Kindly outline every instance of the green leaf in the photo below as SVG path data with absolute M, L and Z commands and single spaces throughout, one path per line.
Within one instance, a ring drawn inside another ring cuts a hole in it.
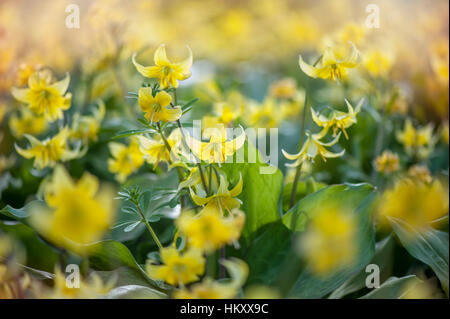
M 376 248 L 375 253 L 370 263 L 378 266 L 380 270 L 380 282 L 382 282 L 388 278 L 392 272 L 393 258 L 394 241 L 392 236 L 389 236 L 384 239 L 376 244 Z M 349 294 L 357 291 L 366 287 L 366 280 L 368 273 L 363 269 L 362 271 L 348 280 L 331 294 L 328 299 L 336 299 L 341 298 Z
M 113 138 L 114 139 L 118 139 L 135 135 L 148 133 L 152 133 L 156 132 L 155 130 L 147 128 L 148 129 L 134 129 L 130 130 L 122 131 L 116 134 Z
M 30 227 L 24 224 L 16 222 L 12 222 L 0 221 L 0 229 L 4 232 L 19 240 L 25 248 L 26 252 L 26 266 L 48 272 L 52 273 L 54 270 L 54 266 L 59 263 L 59 256 L 57 251 L 52 247 L 43 241 L 43 239 Z
M 148 287 L 136 285 L 123 285 L 125 286 L 116 287 L 102 298 L 109 299 L 157 299 L 166 298 L 167 296 L 158 291 L 155 290 Z
M 359 299 L 396 299 L 400 298 L 403 294 L 407 292 L 406 288 L 411 287 L 415 284 L 422 282 L 414 275 L 410 275 L 403 277 L 399 278 L 395 277 L 392 277 L 385 281 L 380 287 L 375 289 L 366 295 Z
M 441 231 L 438 231 L 430 227 L 420 231 L 417 230 L 402 220 L 391 218 L 390 220 L 393 227 L 394 231 L 407 251 L 415 258 L 423 262 L 431 268 L 439 279 L 444 290 L 448 297 L 449 287 L 449 234 Z
M 136 261 L 131 253 L 126 246 L 119 242 L 111 240 L 106 240 L 90 245 L 89 250 L 89 260 L 91 268 L 100 271 L 112 271 L 121 268 L 126 267 L 130 269 L 135 277 L 142 279 L 148 286 L 158 290 L 162 290 L 157 283 L 148 277 L 146 273 Z
M 246 142 L 244 145 L 244 163 L 226 163 L 221 166 L 232 184 L 236 184 L 242 174 L 243 184 L 243 192 L 237 197 L 243 202 L 241 209 L 246 213 L 246 219 L 241 238 L 241 242 L 243 246 L 247 246 L 255 232 L 264 225 L 276 221 L 281 217 L 278 208 L 278 204 L 281 192 L 283 176 L 281 172 L 275 167 L 269 165 L 261 161 L 260 153 L 250 144 Z M 249 163 L 249 154 L 254 154 L 256 157 L 256 163 Z M 268 172 L 272 174 L 263 174 Z
M 302 199 L 279 221 L 266 226 L 259 231 L 252 242 L 246 254 L 246 259 L 251 270 L 248 284 L 280 285 L 282 290 L 288 297 L 299 298 L 320 298 L 331 292 L 365 267 L 373 256 L 375 248 L 372 220 L 371 216 L 373 211 L 374 197 L 373 187 L 366 184 L 358 185 L 335 185 L 327 187 Z M 296 233 L 304 230 L 308 222 L 320 209 L 330 203 L 339 210 L 354 214 L 358 224 L 357 242 L 359 246 L 356 260 L 352 265 L 325 278 L 319 278 L 310 272 L 307 262 L 298 258 L 293 241 Z
M 33 207 L 37 207 L 39 205 L 44 205 L 44 201 L 38 200 L 34 200 L 25 205 L 24 207 L 16 209 L 8 205 L 1 209 L 0 213 L 8 217 L 21 222 L 26 223 L 26 219 L 28 218 Z

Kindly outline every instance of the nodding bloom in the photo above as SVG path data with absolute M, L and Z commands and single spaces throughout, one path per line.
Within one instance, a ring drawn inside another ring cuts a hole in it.
M 70 80 L 70 76 L 68 73 L 63 80 L 56 82 L 53 81 L 52 75 L 49 70 L 42 70 L 31 75 L 28 80 L 28 88 L 12 88 L 12 95 L 19 101 L 27 104 L 29 108 L 37 114 L 40 115 L 44 114 L 49 121 L 54 121 L 63 118 L 63 110 L 66 110 L 70 108 L 71 98 L 71 93 L 66 93 Z
M 227 244 L 231 244 L 239 239 L 245 220 L 245 214 L 241 211 L 237 209 L 232 210 L 228 216 L 223 216 L 217 208 L 213 206 L 208 206 L 204 208 L 196 215 L 192 212 L 183 212 L 177 219 L 176 224 L 179 229 L 185 236 L 189 246 L 199 249 L 207 253 L 210 253 L 222 247 Z
M 86 115 L 82 116 L 78 113 L 74 115 L 74 117 L 71 129 L 71 137 L 75 139 L 80 139 L 86 144 L 90 141 L 94 141 L 94 142 L 98 140 L 98 134 L 101 127 L 101 123 L 104 117 L 106 112 L 104 103 L 100 100 L 98 108 L 94 110 L 92 115 Z
M 229 183 L 227 179 L 225 174 L 221 173 L 223 174 L 219 174 L 219 185 L 217 191 L 213 191 L 213 195 L 208 196 L 203 189 L 198 189 L 196 194 L 192 188 L 190 188 L 191 197 L 195 204 L 202 206 L 206 205 L 209 207 L 214 207 L 218 209 L 223 216 L 227 212 L 231 212 L 234 208 L 239 208 L 241 204 L 241 201 L 235 197 L 239 195 L 242 192 L 243 184 L 242 176 L 241 175 L 239 181 L 232 189 L 228 190 Z
M 399 168 L 399 158 L 397 154 L 395 153 L 390 152 L 389 150 L 385 150 L 383 153 L 374 160 L 374 164 L 376 171 L 377 171 L 384 174 L 390 174 L 398 170 Z
M 369 74 L 375 77 L 380 77 L 387 76 L 392 67 L 393 63 L 393 57 L 389 54 L 380 50 L 373 50 L 366 54 L 365 55 L 363 64 L 365 68 Z
M 20 108 L 20 116 L 17 114 L 10 115 L 9 124 L 12 134 L 17 138 L 22 138 L 25 134 L 34 135 L 38 135 L 46 131 L 47 127 L 47 122 L 44 116 L 39 116 L 35 114 L 27 108 Z
M 420 127 L 416 129 L 413 125 L 410 119 L 407 119 L 405 123 L 404 130 L 396 132 L 396 137 L 399 142 L 404 146 L 406 152 L 410 155 L 415 155 L 422 159 L 429 157 L 434 148 L 435 143 L 437 142 L 437 138 L 433 134 L 433 128 L 432 123 L 424 127 Z
M 182 152 L 181 150 L 182 134 L 179 129 L 174 129 L 171 133 L 166 139 L 170 148 L 170 151 L 167 147 L 161 137 L 157 135 L 152 138 L 142 136 L 138 136 L 140 146 L 140 150 L 147 162 L 156 166 L 161 162 L 165 162 L 171 164 L 178 159 Z
M 349 213 L 345 211 L 340 211 L 330 207 L 326 209 L 314 216 L 309 227 L 300 239 L 299 244 L 300 252 L 305 258 L 314 274 L 323 277 L 330 275 L 338 269 L 351 265 L 356 256 L 357 249 L 355 240 L 357 236 L 357 226 L 355 218 Z
M 364 102 L 364 98 L 362 98 L 354 110 L 353 106 L 347 101 L 349 100 L 345 99 L 346 104 L 348 109 L 347 113 L 339 111 L 333 109 L 328 116 L 315 112 L 311 107 L 312 119 L 317 125 L 326 129 L 333 128 L 333 136 L 337 135 L 338 130 L 342 131 L 348 140 L 348 134 L 345 130 L 357 122 L 356 116 L 358 115 Z
M 253 101 L 249 103 L 250 108 L 250 113 L 248 116 L 248 120 L 249 124 L 253 127 L 270 128 L 278 127 L 282 119 L 282 113 L 280 109 L 280 105 L 273 97 L 268 97 L 260 104 Z
M 230 299 L 236 297 L 240 289 L 245 283 L 247 279 L 249 270 L 247 265 L 244 261 L 234 258 L 221 261 L 221 263 L 227 270 L 230 275 L 230 280 L 224 281 L 215 281 L 209 277 L 206 277 L 202 282 L 194 284 L 188 288 L 184 288 L 174 291 L 174 298 L 179 299 Z
M 424 183 L 418 179 L 403 178 L 397 181 L 393 187 L 385 191 L 381 197 L 379 203 L 378 211 L 380 218 L 380 224 L 388 227 L 390 218 L 400 219 L 418 231 L 427 228 L 430 223 L 439 219 L 448 213 L 449 204 L 448 185 L 443 185 L 440 181 L 436 180 L 431 183 Z
M 324 52 L 317 66 L 310 65 L 305 62 L 304 61 L 301 55 L 299 55 L 299 63 L 300 67 L 304 73 L 313 78 L 319 78 L 326 79 L 337 80 L 341 79 L 345 77 L 347 73 L 347 69 L 351 68 L 355 68 L 359 62 L 360 54 L 357 48 L 352 44 L 352 50 L 348 58 L 342 61 L 337 59 L 331 47 L 327 47 Z
M 270 86 L 269 91 L 270 96 L 281 99 L 288 99 L 293 98 L 297 91 L 297 84 L 294 78 L 284 78 L 274 83 Z
M 321 133 L 315 134 L 306 133 L 307 138 L 299 153 L 295 154 L 290 154 L 283 150 L 281 151 L 285 157 L 290 160 L 295 160 L 294 164 L 286 164 L 286 166 L 294 167 L 298 166 L 305 161 L 314 160 L 316 156 L 320 156 L 325 162 L 327 158 L 334 158 L 342 156 L 345 152 L 345 149 L 338 153 L 334 153 L 327 150 L 326 147 L 330 147 L 336 144 L 340 138 L 341 132 L 330 142 L 326 143 L 319 140 L 326 134 L 326 131 L 322 131 Z
M 141 109 L 145 114 L 145 117 L 150 123 L 162 121 L 165 122 L 169 122 L 178 120 L 182 116 L 182 111 L 180 106 L 171 106 L 172 97 L 168 93 L 164 91 L 160 91 L 153 96 L 152 88 L 148 87 L 140 88 L 138 92 L 138 102 Z
M 130 143 L 127 147 L 127 145 L 115 142 L 112 142 L 108 144 L 111 154 L 113 158 L 108 159 L 108 167 L 110 172 L 114 173 L 117 181 L 121 183 L 125 181 L 127 177 L 139 169 L 143 165 L 144 161 L 144 157 L 141 151 L 140 152 L 139 142 L 137 138 L 134 137 L 130 139 Z
M 66 126 L 57 134 L 51 138 L 46 138 L 45 140 L 41 141 L 31 135 L 25 134 L 24 137 L 28 140 L 31 145 L 31 147 L 27 149 L 23 149 L 15 144 L 15 148 L 20 155 L 28 159 L 34 158 L 34 166 L 38 169 L 43 169 L 47 167 L 54 167 L 59 162 L 63 162 L 82 157 L 87 152 L 87 148 L 71 150 L 69 147 L 68 139 L 70 135 L 70 131 Z
M 193 59 L 191 48 L 187 47 L 189 52 L 189 56 L 180 62 L 173 63 L 167 58 L 165 44 L 161 44 L 155 52 L 154 59 L 155 66 L 144 66 L 136 62 L 136 53 L 132 56 L 132 61 L 139 73 L 146 77 L 158 79 L 161 88 L 167 88 L 169 87 L 178 88 L 178 81 L 185 80 L 191 76 L 190 69 L 192 65 Z
M 39 205 L 32 208 L 33 212 L 30 222 L 44 237 L 57 245 L 82 254 L 86 252 L 90 246 L 86 245 L 100 240 L 112 224 L 115 213 L 114 201 L 113 200 L 114 191 L 107 186 L 100 187 L 98 179 L 86 172 L 78 181 L 74 181 L 66 171 L 63 166 L 59 165 L 55 169 L 50 181 L 46 185 L 44 191 L 44 197 L 48 208 Z
M 219 126 L 205 130 L 204 135 L 206 138 L 210 138 L 210 142 L 203 142 L 195 139 L 188 134 L 186 136 L 187 144 L 195 155 L 199 159 L 208 163 L 216 163 L 220 164 L 225 162 L 227 157 L 232 155 L 243 146 L 246 138 L 245 132 L 241 126 L 242 133 L 233 140 L 227 141 L 227 131 L 224 125 Z
M 157 280 L 162 280 L 172 285 L 182 286 L 189 283 L 196 281 L 203 275 L 205 267 L 205 259 L 200 251 L 196 249 L 190 248 L 183 252 L 178 251 L 175 247 L 169 247 L 160 249 L 160 254 L 163 265 L 155 265 L 149 259 L 146 264 L 146 271 L 149 276 L 150 277 Z

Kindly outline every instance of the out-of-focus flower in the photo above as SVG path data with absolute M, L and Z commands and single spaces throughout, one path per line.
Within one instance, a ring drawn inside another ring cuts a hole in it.
M 269 287 L 260 285 L 253 285 L 245 289 L 245 299 L 278 299 L 282 298 L 280 293 L 274 288 Z
M 203 191 L 201 193 L 199 190 L 197 195 L 191 187 L 190 190 L 191 197 L 195 204 L 200 206 L 207 205 L 208 207 L 212 207 L 219 210 L 223 216 L 226 211 L 230 212 L 234 209 L 240 207 L 241 201 L 235 197 L 239 195 L 242 191 L 243 185 L 242 176 L 239 181 L 232 189 L 228 190 L 229 183 L 224 174 L 219 174 L 220 182 L 217 191 L 213 195 L 209 196 Z
M 333 128 L 333 136 L 337 135 L 338 130 L 342 131 L 348 140 L 348 134 L 345 130 L 357 122 L 356 116 L 358 115 L 364 102 L 364 98 L 362 98 L 354 110 L 353 106 L 347 101 L 349 100 L 345 99 L 346 104 L 348 109 L 347 113 L 339 111 L 333 109 L 328 116 L 321 114 L 317 113 L 311 108 L 312 117 L 314 121 L 318 126 L 322 127 L 327 130 L 330 128 Z
M 228 125 L 234 121 L 240 116 L 244 110 L 245 99 L 239 92 L 235 91 L 231 91 L 226 96 L 225 100 L 216 102 L 214 104 L 214 112 L 217 116 L 220 124 L 221 123 Z
M 448 145 L 449 145 L 449 123 L 447 119 L 442 125 L 440 131 L 440 136 L 442 141 Z
M 382 226 L 388 225 L 388 217 L 396 218 L 404 221 L 417 230 L 424 228 L 431 222 L 436 220 L 448 213 L 448 190 L 437 180 L 427 184 L 415 179 L 401 179 L 390 189 L 386 190 L 380 199 L 379 212 L 381 219 L 380 221 Z
M 232 210 L 232 213 L 225 217 L 213 206 L 206 206 L 201 212 L 196 215 L 191 212 L 183 212 L 177 220 L 176 224 L 179 229 L 187 238 L 188 245 L 201 250 L 207 253 L 210 253 L 224 246 L 224 245 L 232 243 L 239 239 L 245 220 L 245 214 L 238 209 Z
M 112 289 L 114 285 L 113 279 L 105 283 L 98 274 L 92 274 L 88 280 L 80 278 L 79 287 L 72 287 L 67 284 L 67 279 L 58 267 L 55 267 L 55 274 L 53 280 L 54 284 L 51 290 L 44 294 L 44 298 L 57 299 L 96 299 L 101 297 L 108 293 Z
M 155 96 L 153 96 L 152 88 L 148 87 L 144 88 L 140 88 L 138 94 L 138 102 L 141 109 L 145 114 L 144 116 L 150 123 L 162 121 L 166 122 L 175 121 L 179 119 L 182 115 L 182 111 L 180 106 L 170 106 L 172 99 L 170 95 L 164 91 L 157 92 Z
M 249 107 L 248 124 L 253 127 L 260 128 L 273 128 L 278 127 L 282 119 L 282 115 L 278 108 L 280 107 L 277 102 L 274 98 L 268 97 L 260 104 L 253 101 L 249 102 Z
M 174 285 L 184 285 L 198 280 L 201 275 L 203 275 L 205 266 L 205 260 L 202 255 L 201 251 L 191 248 L 182 253 L 173 247 L 168 247 L 160 249 L 160 254 L 163 265 L 158 265 L 152 264 L 152 260 L 148 260 L 146 266 L 146 271 L 149 276 L 157 280 L 163 280 L 169 284 Z
M 376 171 L 377 171 L 384 174 L 390 174 L 398 170 L 399 168 L 399 158 L 397 154 L 392 152 L 386 149 L 383 153 L 374 160 L 374 164 Z
M 346 43 L 350 42 L 355 44 L 356 45 L 361 45 L 366 35 L 366 28 L 363 26 L 352 22 L 347 24 L 338 32 L 337 37 L 340 43 Z
M 403 144 L 406 152 L 410 155 L 415 155 L 422 159 L 429 157 L 434 148 L 436 142 L 436 138 L 433 134 L 433 128 L 432 124 L 416 129 L 413 125 L 410 119 L 407 119 L 405 123 L 404 130 L 396 132 L 396 137 L 399 142 Z
M 431 63 L 433 70 L 438 77 L 441 82 L 448 85 L 449 79 L 449 42 L 448 38 L 437 42 L 432 48 Z
M 269 89 L 269 94 L 273 97 L 282 99 L 286 99 L 293 98 L 295 94 L 297 89 L 297 85 L 295 79 L 291 78 L 284 78 L 272 84 Z
M 281 118 L 285 120 L 294 120 L 299 117 L 300 114 L 303 109 L 305 98 L 305 91 L 301 90 L 297 90 L 291 99 L 285 100 L 280 103 L 280 110 Z
M 182 132 L 178 129 L 174 129 L 171 133 L 166 139 L 170 149 L 169 151 L 162 138 L 158 135 L 152 138 L 148 138 L 143 136 L 139 136 L 140 149 L 148 163 L 152 164 L 156 166 L 162 161 L 170 164 L 178 159 L 182 152 L 181 150 L 182 140 Z
M 344 211 L 339 211 L 331 207 L 322 211 L 311 220 L 311 224 L 304 235 L 299 240 L 300 252 L 305 258 L 310 266 L 311 270 L 318 276 L 326 276 L 343 267 L 350 265 L 354 260 L 357 248 L 356 233 L 357 227 L 355 219 L 352 215 Z
M 46 167 L 54 167 L 59 162 L 63 162 L 82 157 L 87 152 L 87 148 L 82 149 L 78 148 L 74 150 L 71 150 L 68 143 L 68 138 L 70 135 L 70 130 L 66 127 L 60 130 L 58 134 L 51 138 L 46 138 L 45 140 L 41 141 L 30 135 L 27 134 L 23 136 L 30 142 L 31 147 L 27 149 L 23 149 L 15 144 L 16 151 L 22 156 L 27 159 L 34 158 L 34 166 L 38 169 L 42 169 Z
M 338 80 L 346 77 L 347 69 L 351 68 L 355 68 L 358 64 L 360 54 L 357 48 L 352 44 L 352 51 L 347 59 L 342 61 L 337 59 L 331 47 L 327 47 L 319 61 L 318 66 L 311 65 L 306 63 L 303 59 L 301 55 L 299 55 L 299 63 L 300 67 L 304 73 L 313 78 L 321 78 L 323 79 Z
M 420 282 L 413 282 L 405 286 L 402 290 L 401 294 L 400 299 L 439 299 L 443 298 L 442 293 L 438 290 L 440 290 L 437 286 L 432 284 L 430 280 L 426 281 Z
M 193 60 L 191 49 L 188 46 L 189 56 L 185 60 L 175 63 L 170 62 L 166 54 L 165 45 L 161 44 L 155 52 L 154 59 L 155 66 L 148 66 L 146 67 L 136 62 L 136 54 L 134 54 L 132 60 L 138 72 L 144 76 L 150 78 L 157 78 L 162 89 L 169 87 L 178 88 L 178 81 L 185 80 L 191 76 L 190 68 L 191 68 Z
M 432 182 L 432 178 L 431 174 L 429 170 L 426 166 L 422 165 L 412 165 L 408 170 L 408 176 L 414 179 L 416 179 L 424 183 L 430 183 Z
M 12 95 L 19 101 L 27 104 L 29 108 L 37 114 L 40 115 L 44 114 L 49 121 L 54 121 L 63 117 L 63 110 L 70 109 L 71 93 L 66 93 L 70 80 L 69 73 L 62 81 L 54 82 L 51 72 L 47 70 L 42 71 L 39 71 L 31 75 L 28 80 L 28 88 L 12 88 Z
M 29 77 L 34 73 L 39 70 L 40 66 L 41 65 L 32 65 L 24 63 L 20 64 L 16 74 L 16 79 L 15 81 L 17 86 L 21 87 L 26 85 L 28 82 Z
M 342 156 L 345 152 L 345 149 L 338 153 L 334 153 L 326 149 L 326 147 L 330 147 L 336 144 L 340 138 L 341 132 L 330 142 L 326 143 L 319 140 L 326 134 L 326 130 L 324 128 L 323 132 L 316 134 L 305 133 L 307 138 L 301 149 L 299 153 L 295 154 L 290 154 L 283 150 L 281 151 L 285 157 L 290 160 L 295 160 L 295 162 L 291 164 L 286 164 L 286 166 L 292 167 L 296 167 L 305 161 L 314 160 L 316 156 L 320 156 L 325 162 L 327 158 L 334 158 Z
M 192 285 L 189 289 L 185 288 L 174 291 L 174 297 L 178 299 L 230 299 L 236 297 L 237 294 L 240 287 L 244 285 L 248 275 L 248 265 L 243 261 L 234 258 L 230 260 L 223 260 L 222 263 L 228 271 L 231 277 L 230 281 L 224 282 L 219 282 L 207 277 L 200 283 Z
M 82 140 L 86 145 L 90 141 L 98 141 L 98 133 L 100 129 L 102 121 L 105 115 L 106 110 L 103 101 L 100 101 L 98 108 L 94 110 L 92 115 L 88 115 L 82 116 L 77 113 L 74 117 L 71 129 L 71 138 Z
M 393 57 L 387 53 L 383 51 L 379 50 L 372 50 L 364 55 L 363 62 L 364 67 L 371 76 L 376 77 L 383 77 L 387 76 L 392 67 L 393 63 Z
M 59 165 L 55 169 L 50 181 L 46 184 L 44 192 L 45 201 L 48 208 L 36 206 L 32 208 L 33 212 L 30 218 L 30 222 L 42 235 L 55 244 L 76 252 L 82 254 L 86 253 L 88 248 L 87 244 L 100 240 L 111 225 L 115 216 L 114 193 L 110 187 L 104 185 L 100 188 L 98 179 L 88 173 L 84 173 L 79 181 L 74 181 L 63 167 Z
M 110 172 L 116 174 L 116 178 L 118 182 L 123 183 L 127 177 L 139 169 L 143 165 L 144 161 L 144 154 L 141 152 L 138 138 L 132 137 L 128 146 L 127 145 L 115 142 L 111 142 L 108 144 L 112 157 L 113 158 L 108 159 L 108 167 Z
M 219 125 L 218 127 L 210 128 L 204 133 L 205 137 L 210 138 L 209 142 L 203 142 L 195 139 L 188 134 L 186 136 L 187 144 L 195 155 L 200 159 L 208 163 L 224 163 L 227 157 L 232 155 L 243 146 L 246 138 L 245 131 L 241 128 L 242 133 L 233 140 L 227 141 L 227 131 L 224 125 Z
M 31 111 L 27 108 L 20 108 L 20 117 L 16 114 L 12 114 L 9 119 L 9 126 L 12 134 L 17 138 L 22 138 L 25 134 L 34 135 L 38 135 L 46 131 L 47 127 L 47 122 L 44 116 L 37 115 Z

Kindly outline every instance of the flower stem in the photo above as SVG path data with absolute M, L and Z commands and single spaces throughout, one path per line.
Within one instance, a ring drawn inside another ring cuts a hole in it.
M 140 206 L 137 205 L 137 207 L 138 211 L 141 216 L 142 219 L 146 225 L 146 226 L 153 238 L 157 245 L 159 249 L 162 249 L 163 247 L 156 234 L 151 226 L 145 217 L 140 207 Z
M 204 189 L 207 195 L 209 195 L 209 191 L 207 186 L 205 178 L 202 167 L 200 163 L 197 163 L 197 166 L 199 170 L 202 183 Z
M 293 207 L 295 203 L 295 199 L 297 191 L 297 186 L 300 179 L 301 173 L 301 169 L 302 163 L 300 163 L 299 166 L 297 166 L 295 175 L 292 187 L 290 201 L 290 206 L 288 207 L 292 208 Z

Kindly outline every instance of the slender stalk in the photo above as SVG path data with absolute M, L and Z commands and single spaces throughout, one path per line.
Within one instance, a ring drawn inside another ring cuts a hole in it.
M 296 192 L 298 183 L 300 179 L 301 173 L 301 169 L 302 163 L 300 163 L 296 170 L 296 171 L 292 187 L 290 201 L 290 208 L 292 208 L 294 206 L 295 202 Z
M 159 249 L 162 249 L 163 247 L 156 234 L 151 226 L 145 217 L 139 205 L 136 205 L 137 208 L 140 215 L 142 219 L 145 223 L 147 228 L 152 236 L 157 245 Z
M 205 178 L 202 167 L 200 163 L 197 163 L 197 166 L 199 170 L 202 183 L 204 189 L 207 195 L 209 195 L 209 190 L 207 186 Z

